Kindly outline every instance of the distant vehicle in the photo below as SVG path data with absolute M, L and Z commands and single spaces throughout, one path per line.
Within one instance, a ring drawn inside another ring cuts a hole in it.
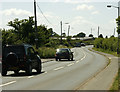
M 70 52 L 72 51 L 68 48 L 59 48 L 61 49 L 57 49 L 55 57 L 55 58 L 57 62 L 59 58 L 59 62 L 61 59 L 66 59 L 74 61 L 73 60 L 73 52 Z
M 86 44 L 85 43 L 81 43 L 81 46 L 86 46 Z
M 15 74 L 18 74 L 20 70 L 25 70 L 27 74 L 27 75 L 31 75 L 32 73 L 32 69 L 36 69 L 37 73 L 40 73 L 41 71 L 42 66 L 41 65 L 41 60 L 39 54 L 38 56 L 38 52 L 35 52 L 32 46 L 27 44 L 23 44 L 21 45 L 7 45 L 3 47 L 2 64 L 2 74 L 4 77 L 7 73 L 7 71 L 14 71 Z
M 81 43 L 76 43 L 74 47 L 81 47 Z

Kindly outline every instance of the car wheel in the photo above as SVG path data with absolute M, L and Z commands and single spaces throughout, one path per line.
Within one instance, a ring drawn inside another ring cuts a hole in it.
M 36 68 L 37 73 L 41 73 L 41 64 L 39 62 L 38 65 L 37 70 Z
M 68 58 L 68 61 L 70 61 L 70 58 Z
M 17 74 L 19 73 L 19 70 L 15 70 L 14 73 Z
M 72 56 L 71 61 L 73 61 L 73 57 Z
M 5 76 L 7 74 L 7 70 L 2 70 L 2 76 Z
M 56 58 L 56 61 L 58 61 L 58 58 Z
M 29 64 L 26 71 L 27 75 L 31 75 L 32 73 L 32 66 Z

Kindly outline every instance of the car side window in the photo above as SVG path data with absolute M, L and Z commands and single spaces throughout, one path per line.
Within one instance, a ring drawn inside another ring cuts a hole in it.
M 29 47 L 27 51 L 28 55 L 33 55 L 35 53 L 33 48 L 30 47 L 30 49 Z
M 69 52 L 72 52 L 70 51 L 72 50 L 68 49 Z

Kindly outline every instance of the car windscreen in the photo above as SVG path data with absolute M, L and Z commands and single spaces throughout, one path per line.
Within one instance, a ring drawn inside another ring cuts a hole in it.
M 68 52 L 68 49 L 57 49 L 57 52 L 64 53 L 64 52 Z
M 8 53 L 12 52 L 15 53 L 18 57 L 22 57 L 24 55 L 24 51 L 23 46 L 7 46 L 9 47 L 5 47 L 4 50 L 4 55 L 5 57 Z

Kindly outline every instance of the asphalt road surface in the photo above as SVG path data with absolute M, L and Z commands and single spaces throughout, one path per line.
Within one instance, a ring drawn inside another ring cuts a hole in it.
M 19 75 L 14 75 L 14 73 L 10 71 L 7 76 L 3 77 L 0 76 L 2 80 L 2 84 L 0 86 L 2 89 L 3 90 L 75 90 L 80 87 L 80 85 L 84 84 L 88 80 L 104 69 L 107 65 L 108 63 L 108 59 L 102 55 L 96 53 L 88 50 L 89 47 L 83 47 L 79 48 L 73 48 L 72 50 L 74 53 L 74 61 L 66 61 L 68 60 L 56 61 L 55 60 L 53 61 L 47 62 L 42 64 L 43 67 L 42 72 L 41 74 L 36 74 L 35 70 L 33 70 L 33 75 L 31 76 L 26 76 L 24 72 L 22 71 L 21 70 Z M 103 82 L 105 82 L 104 80 Z M 88 88 L 87 90 L 89 90 Z

